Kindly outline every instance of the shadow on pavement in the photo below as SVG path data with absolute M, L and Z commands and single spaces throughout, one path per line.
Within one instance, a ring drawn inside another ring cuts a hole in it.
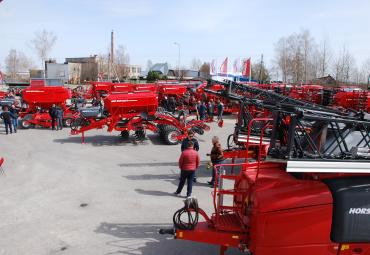
M 146 144 L 149 142 L 147 138 L 141 141 L 136 141 L 132 136 L 128 139 L 124 139 L 119 136 L 117 136 L 111 135 L 113 136 L 106 135 L 108 136 L 102 135 L 97 135 L 93 136 L 85 136 L 85 144 L 90 144 L 94 146 L 121 146 Z M 82 140 L 81 136 L 72 136 L 62 139 L 54 139 L 53 142 L 62 144 L 71 143 L 81 144 Z
M 135 255 L 139 254 L 146 255 L 207 255 L 207 254 L 211 255 L 218 254 L 218 247 L 213 245 L 173 239 L 170 235 L 160 235 L 158 232 L 160 228 L 172 228 L 172 225 L 160 224 L 120 224 L 103 222 L 96 228 L 95 233 L 109 235 L 115 238 L 111 241 L 106 242 L 106 244 L 112 251 L 105 254 L 108 255 L 122 254 L 131 255 Z M 225 254 L 241 254 L 235 249 L 231 249 Z M 170 218 L 168 222 L 172 222 Z
M 139 189 L 135 189 L 136 192 L 140 194 L 146 195 L 157 196 L 173 196 L 173 194 L 169 192 L 160 191 L 156 190 L 147 190 Z

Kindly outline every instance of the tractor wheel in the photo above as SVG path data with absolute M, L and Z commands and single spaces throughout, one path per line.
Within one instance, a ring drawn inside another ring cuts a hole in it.
M 67 119 L 63 119 L 63 126 L 66 127 L 70 127 L 73 120 L 70 118 L 65 118 Z
M 130 132 L 129 130 L 123 130 L 125 131 L 121 131 L 121 137 L 126 140 L 129 138 Z
M 175 126 L 166 125 L 164 128 L 164 130 L 163 137 L 166 144 L 171 145 L 175 145 L 179 143 L 179 142 L 176 138 L 180 133 L 177 128 L 173 127 Z
M 162 136 L 164 131 L 164 126 L 166 125 L 161 124 L 157 124 L 157 131 L 160 136 Z
M 228 149 L 231 149 L 235 147 L 236 146 L 234 138 L 234 134 L 230 134 L 227 139 L 227 145 Z
M 20 126 L 24 129 L 28 129 L 33 125 L 27 121 L 29 120 L 23 119 L 22 119 L 20 123 Z

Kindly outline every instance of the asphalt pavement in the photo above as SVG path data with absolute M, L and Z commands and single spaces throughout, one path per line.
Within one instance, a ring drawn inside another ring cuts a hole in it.
M 17 134 L 5 135 L 4 126 L 0 123 L 0 156 L 5 158 L 4 166 L 5 174 L 0 176 L 0 255 L 15 255 L 86 254 L 91 255 L 114 254 L 175 255 L 218 254 L 218 247 L 211 245 L 179 240 L 175 240 L 170 236 L 164 236 L 157 233 L 158 229 L 172 226 L 172 217 L 174 212 L 183 206 L 183 199 L 172 195 L 178 184 L 179 171 L 177 161 L 180 154 L 180 146 L 163 145 L 156 134 L 149 133 L 146 140 L 137 143 L 131 136 L 129 140 L 123 140 L 117 132 L 109 133 L 105 130 L 93 130 L 86 133 L 85 143 L 81 144 L 81 136 L 71 136 L 67 127 L 61 131 L 54 131 L 40 128 L 25 130 L 20 129 Z M 209 159 L 206 155 L 211 149 L 211 139 L 214 135 L 219 136 L 225 147 L 227 136 L 232 132 L 235 120 L 230 115 L 222 129 L 215 124 L 211 124 L 211 130 L 202 136 L 198 136 L 202 166 L 198 173 L 198 180 L 193 189 L 193 194 L 198 198 L 200 207 L 210 214 L 213 210 L 211 190 L 207 183 L 210 179 L 211 172 L 205 167 Z M 239 254 L 238 250 L 232 248 L 226 254 Z M 183 195 L 187 194 L 184 187 Z

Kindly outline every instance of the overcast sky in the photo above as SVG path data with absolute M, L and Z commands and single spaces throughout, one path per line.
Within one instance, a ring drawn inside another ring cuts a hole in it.
M 174 42 L 181 44 L 181 63 L 189 66 L 191 61 L 195 57 L 205 61 L 210 61 L 216 57 L 220 62 L 226 57 L 232 60 L 239 57 L 251 57 L 256 60 L 263 53 L 268 65 L 274 57 L 274 45 L 279 38 L 307 28 L 319 43 L 324 38 L 328 39 L 333 50 L 338 51 L 344 44 L 354 56 L 359 65 L 370 56 L 370 0 L 311 0 L 307 1 L 285 0 L 177 0 L 170 1 L 160 0 L 47 0 L 3 0 L 0 4 L 0 63 L 4 68 L 4 61 L 11 47 L 18 50 L 33 58 L 35 63 L 39 63 L 29 42 L 34 36 L 34 32 L 44 29 L 53 31 L 58 38 L 50 56 L 61 62 L 67 57 L 79 57 L 108 52 L 110 31 L 115 30 L 116 45 L 124 44 L 130 56 L 130 64 L 141 64 L 145 69 L 147 60 L 151 59 L 153 63 L 166 61 L 176 67 L 178 50 Z

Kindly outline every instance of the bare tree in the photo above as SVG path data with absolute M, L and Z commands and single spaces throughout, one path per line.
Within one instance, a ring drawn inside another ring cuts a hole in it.
M 127 65 L 129 64 L 130 58 L 128 53 L 126 53 L 126 49 L 125 49 L 124 45 L 119 45 L 115 52 L 114 61 L 114 63 L 118 77 L 121 79 L 127 77 L 128 73 Z
M 370 78 L 370 58 L 367 58 L 362 64 L 362 66 L 360 72 L 360 82 L 364 83 L 369 84 Z
M 282 78 L 284 82 L 287 82 L 288 78 L 288 53 L 287 38 L 283 37 L 279 39 L 279 40 L 275 45 L 275 62 L 276 64 L 280 69 L 282 73 Z
M 194 58 L 191 62 L 190 69 L 194 70 L 199 71 L 199 70 L 202 65 L 202 63 L 200 59 Z
M 319 50 L 319 54 L 317 60 L 318 58 L 320 68 L 319 72 L 319 76 L 323 77 L 327 75 L 327 73 L 329 70 L 330 63 L 332 56 L 332 54 L 329 43 L 327 39 L 325 39 L 320 43 Z
M 8 55 L 5 60 L 6 69 L 7 75 L 9 75 L 11 79 L 16 79 L 18 76 L 19 72 L 24 72 L 28 71 L 32 66 L 33 68 L 33 63 L 31 59 L 26 56 L 23 52 L 18 51 L 15 49 L 11 49 L 8 54 Z
M 57 39 L 57 38 L 52 31 L 48 31 L 44 29 L 44 30 L 36 32 L 35 33 L 35 37 L 31 42 L 31 44 L 35 50 L 38 56 L 42 62 L 42 66 L 44 71 L 44 79 L 45 77 L 45 61 L 49 55 L 51 51 L 53 46 L 54 46 Z
M 334 68 L 335 76 L 337 81 L 346 83 L 350 81 L 352 70 L 355 65 L 355 61 L 354 57 L 350 54 L 345 45 L 342 49 L 339 53 L 338 56 L 335 60 L 334 64 Z

